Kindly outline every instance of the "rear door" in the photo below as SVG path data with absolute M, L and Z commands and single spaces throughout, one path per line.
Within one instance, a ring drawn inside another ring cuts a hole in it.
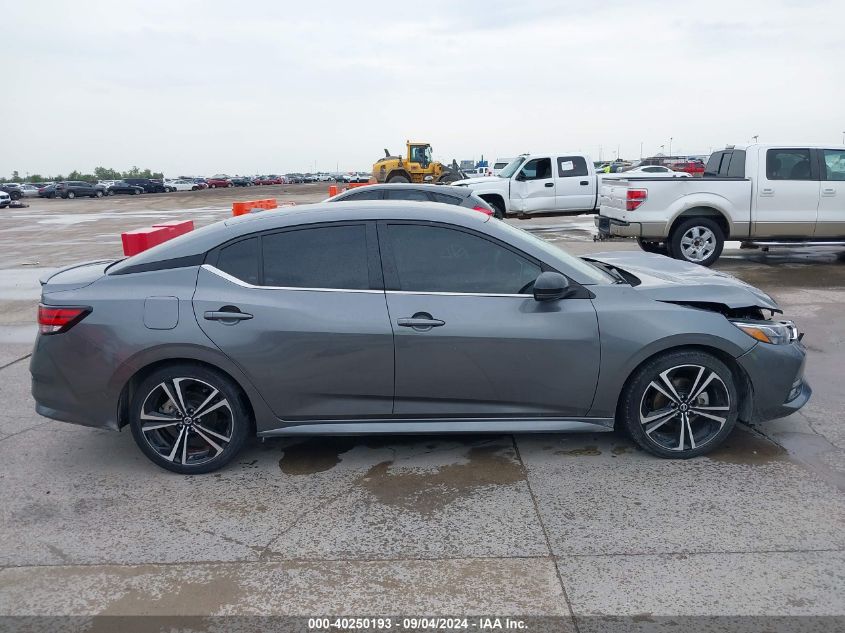
M 206 335 L 244 371 L 277 416 L 286 420 L 307 419 L 351 419 L 391 414 L 393 402 L 393 335 L 385 302 L 374 226 L 361 223 L 336 223 L 293 228 L 245 237 L 211 252 L 199 273 L 194 305 L 197 320 Z
M 583 156 L 558 156 L 556 160 L 556 174 L 557 178 L 555 187 L 556 209 L 561 210 L 591 210 L 595 207 L 597 181 L 595 177 L 590 176 L 586 161 Z
M 841 149 L 817 149 L 820 169 L 821 187 L 815 236 L 819 237 L 840 238 L 845 237 L 845 150 Z
M 587 296 L 548 303 L 534 301 L 532 284 L 544 267 L 542 263 L 491 238 L 460 227 L 435 223 L 383 222 L 379 224 L 379 242 L 385 271 L 387 303 L 395 335 L 395 415 L 413 418 L 499 418 L 585 415 L 591 405 L 599 368 L 599 337 L 595 310 Z
M 512 182 L 512 198 L 517 198 L 521 203 L 517 209 L 527 212 L 552 211 L 556 206 L 555 181 L 552 170 L 552 159 L 548 157 L 527 160 L 516 177 Z
M 818 213 L 820 186 L 817 162 L 813 158 L 810 148 L 759 148 L 757 181 L 755 186 L 754 237 L 808 237 L 814 234 Z

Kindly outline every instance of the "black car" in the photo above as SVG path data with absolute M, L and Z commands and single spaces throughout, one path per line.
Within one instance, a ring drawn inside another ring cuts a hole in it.
M 56 198 L 56 183 L 46 184 L 39 188 L 38 195 L 41 198 Z
M 107 195 L 123 194 L 136 195 L 144 193 L 144 188 L 140 186 L 130 184 L 124 181 L 118 181 L 107 187 Z
M 245 177 L 234 177 L 230 179 L 233 186 L 238 187 L 248 187 L 254 185 L 253 181 L 249 178 Z
M 56 184 L 54 191 L 55 196 L 68 199 L 72 199 L 78 197 L 101 197 L 105 195 L 104 189 L 95 187 L 93 184 L 82 181 L 64 181 Z
M 19 187 L 18 183 L 5 183 L 0 185 L 0 191 L 3 191 L 9 194 L 12 201 L 19 200 L 23 197 L 23 194 Z
M 427 202 L 435 202 L 460 206 L 498 217 L 503 217 L 491 205 L 477 196 L 469 188 L 446 185 L 422 184 L 400 184 L 379 184 L 353 188 L 329 199 L 330 202 L 370 200 L 403 200 Z
M 124 180 L 127 184 L 140 187 L 147 193 L 163 193 L 167 192 L 167 188 L 163 182 L 144 178 L 128 178 Z

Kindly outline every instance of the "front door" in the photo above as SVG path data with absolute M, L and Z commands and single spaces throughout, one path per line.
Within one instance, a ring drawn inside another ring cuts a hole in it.
M 590 175 L 586 161 L 583 156 L 561 156 L 556 159 L 557 180 L 555 189 L 556 205 L 556 210 L 590 210 L 595 208 L 597 180 L 595 176 Z
M 752 218 L 755 223 L 754 235 L 759 238 L 776 237 L 808 237 L 814 234 L 818 210 L 820 186 L 817 166 L 811 158 L 811 149 L 784 148 L 780 149 L 767 149 L 760 148 L 758 176 L 754 193 L 756 202 Z
M 393 336 L 381 283 L 374 225 L 356 224 L 327 225 L 292 229 L 251 236 L 212 252 L 200 271 L 193 303 L 197 322 L 210 339 L 242 369 L 280 419 L 351 419 L 391 414 L 393 401 Z
M 512 197 L 515 203 L 515 210 L 528 213 L 534 212 L 551 211 L 555 209 L 556 202 L 555 197 L 555 180 L 553 176 L 551 158 L 537 158 L 527 161 L 512 183 Z
M 599 338 L 596 313 L 589 299 L 571 299 L 548 303 L 535 302 L 532 294 L 533 282 L 542 270 L 541 263 L 486 237 L 449 225 L 385 222 L 379 224 L 379 240 L 385 271 L 388 307 L 395 336 L 395 416 L 414 418 L 584 416 L 592 403 L 599 366 Z
M 824 149 L 819 151 L 821 162 L 821 187 L 815 236 L 825 238 L 845 238 L 845 150 L 836 150 Z

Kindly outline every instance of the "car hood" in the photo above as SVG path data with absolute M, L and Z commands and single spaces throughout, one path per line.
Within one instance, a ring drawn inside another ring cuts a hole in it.
M 462 186 L 466 186 L 484 183 L 499 183 L 503 181 L 503 179 L 497 176 L 482 176 L 484 177 L 479 177 L 463 179 L 452 183 L 453 185 Z
M 777 303 L 766 293 L 728 274 L 690 263 L 655 254 L 633 251 L 619 251 L 592 254 L 582 257 L 588 261 L 594 261 L 605 264 L 629 273 L 641 280 L 635 289 L 655 300 L 668 302 L 721 304 L 731 309 L 759 308 L 776 312 L 782 312 Z

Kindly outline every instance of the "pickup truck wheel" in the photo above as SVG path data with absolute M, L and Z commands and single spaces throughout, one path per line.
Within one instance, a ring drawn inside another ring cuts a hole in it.
M 646 252 L 666 255 L 669 251 L 665 242 L 649 241 L 642 238 L 637 238 L 638 245 L 642 250 Z
M 504 219 L 505 215 L 503 205 L 498 199 L 493 198 L 483 200 L 494 209 L 494 217 L 500 219 Z
M 720 256 L 724 246 L 724 235 L 717 222 L 705 217 L 691 218 L 680 223 L 673 231 L 669 240 L 669 252 L 673 258 L 678 259 L 705 266 L 711 266 Z

